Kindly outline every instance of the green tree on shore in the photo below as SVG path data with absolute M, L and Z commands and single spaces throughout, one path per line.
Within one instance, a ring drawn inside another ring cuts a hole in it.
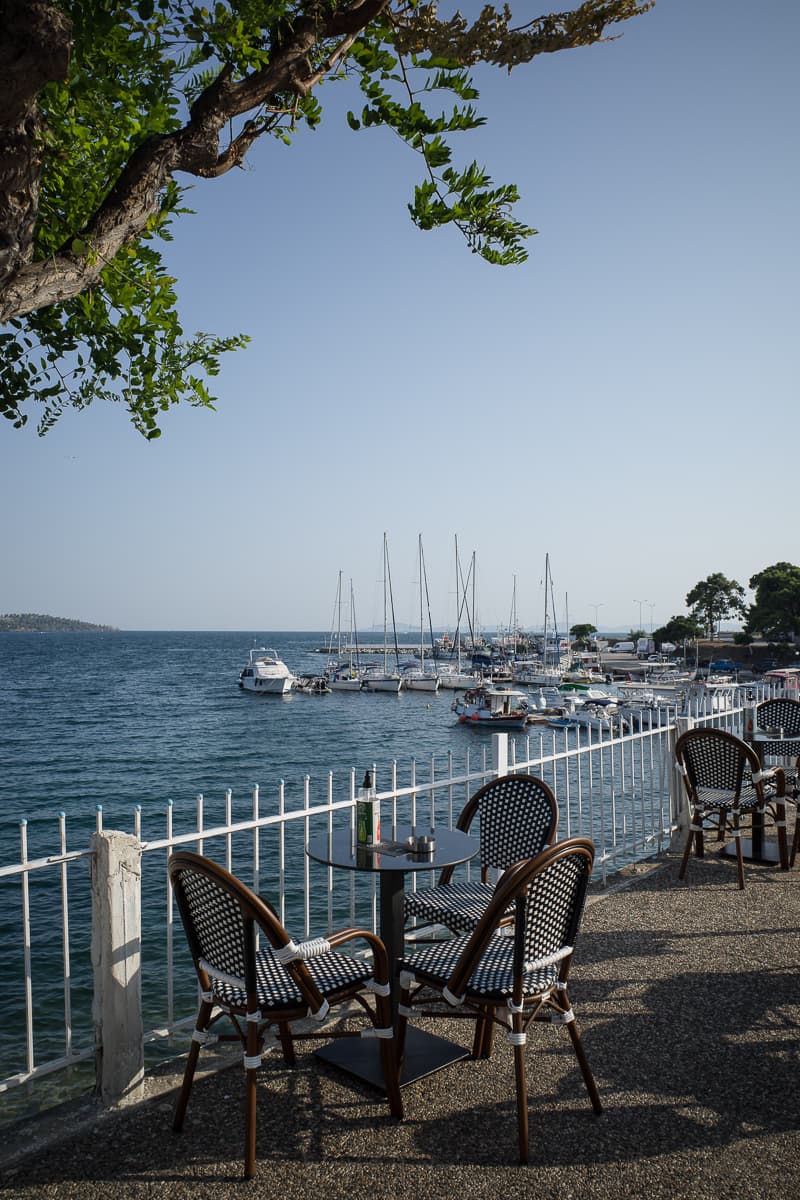
M 574 641 L 580 643 L 584 646 L 588 646 L 592 638 L 597 632 L 596 626 L 590 624 L 576 624 L 571 627 L 569 632 Z
M 512 215 L 519 196 L 514 184 L 496 184 L 478 163 L 455 164 L 452 143 L 455 136 L 483 125 L 469 69 L 483 63 L 508 71 L 545 54 L 605 41 L 620 23 L 648 11 L 653 0 L 586 0 L 570 11 L 514 21 L 510 9 L 486 6 L 472 23 L 455 11 L 441 18 L 435 5 L 404 0 L 218 0 L 205 7 L 177 0 L 0 0 L 0 142 L 3 147 L 0 200 L 0 411 L 16 428 L 25 425 L 31 408 L 39 410 L 38 432 L 44 433 L 67 406 L 82 409 L 97 399 L 122 402 L 136 428 L 149 439 L 159 436 L 158 415 L 180 400 L 211 407 L 207 378 L 218 373 L 221 355 L 245 345 L 246 336 L 183 335 L 173 279 L 166 272 L 157 242 L 170 238 L 173 219 L 184 212 L 184 180 L 217 178 L 243 164 L 254 142 L 265 138 L 288 144 L 303 128 L 314 129 L 321 121 L 320 84 L 335 80 L 361 90 L 358 105 L 348 118 L 353 130 L 385 125 L 410 147 L 422 173 L 407 208 L 422 231 L 447 226 L 460 232 L 472 252 L 497 265 L 520 263 L 533 229 Z
M 760 633 L 771 640 L 780 641 L 797 637 L 800 632 L 800 567 L 786 562 L 779 562 L 752 576 L 749 581 L 750 588 L 754 590 L 755 599 L 747 614 L 746 631 L 749 635 Z
M 744 589 L 737 581 L 728 579 L 721 573 L 717 572 L 698 582 L 686 596 L 686 603 L 695 619 L 702 622 L 705 631 L 709 637 L 713 637 L 722 620 L 738 616 L 745 616 L 747 612 Z

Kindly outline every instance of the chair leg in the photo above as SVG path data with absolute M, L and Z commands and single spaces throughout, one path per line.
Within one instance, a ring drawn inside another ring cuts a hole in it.
M 678 879 L 683 880 L 685 876 L 688 860 L 691 850 L 693 839 L 697 844 L 697 850 L 698 856 L 702 856 L 702 812 L 697 807 L 693 807 L 691 811 L 690 822 L 690 827 L 685 844 Z M 696 825 L 700 828 L 696 831 L 695 829 Z
M 584 1049 L 577 1022 L 574 1018 L 566 1023 L 569 1034 L 594 1111 L 599 1115 L 603 1110 L 598 1090 Z
M 403 1118 L 403 1106 L 400 1089 L 400 1082 L 401 1061 L 399 1053 L 399 1022 L 403 1019 L 403 1043 L 405 1032 L 405 1019 L 398 1016 L 398 1028 L 395 1029 L 393 1038 L 380 1038 L 380 1049 L 381 1061 L 388 1102 L 391 1115 L 399 1119 Z M 390 996 L 378 996 L 376 1000 L 376 1009 L 377 1021 L 380 1027 L 389 1028 L 392 1024 L 392 1009 Z
M 291 1032 L 291 1028 L 288 1022 L 278 1022 L 278 1031 L 284 1058 L 286 1065 L 293 1067 L 296 1065 L 296 1058 L 294 1048 L 294 1042 Z
M 743 890 L 745 885 L 744 868 L 739 810 L 734 810 L 733 817 L 733 831 L 736 848 L 738 883 L 739 890 Z
M 514 1013 L 512 1027 L 515 1037 L 514 1052 L 517 1116 L 519 1147 L 519 1160 L 521 1164 L 527 1164 L 529 1155 L 528 1098 L 527 1093 L 525 1061 L 525 1036 L 522 1017 L 522 1013 Z
M 192 1041 L 188 1056 L 181 1089 L 176 1106 L 173 1122 L 173 1130 L 178 1132 L 182 1130 L 202 1042 L 210 1021 L 213 1006 L 211 1002 L 202 1000 L 196 1021 L 195 1036 Z
M 248 1065 L 246 1060 L 245 1067 L 245 1137 L 244 1176 L 248 1179 L 255 1175 L 256 1150 L 257 1068 Z M 261 1045 L 257 1022 L 248 1020 L 245 1057 L 251 1063 L 256 1061 L 260 1056 Z
M 776 798 L 775 815 L 775 819 L 777 830 L 780 864 L 782 870 L 789 870 L 789 859 L 786 816 L 786 808 L 785 803 L 781 797 Z
M 481 1015 L 476 1021 L 473 1043 L 472 1054 L 473 1059 L 488 1059 L 491 1055 L 493 1039 L 493 1022 L 487 1012 L 483 1011 Z

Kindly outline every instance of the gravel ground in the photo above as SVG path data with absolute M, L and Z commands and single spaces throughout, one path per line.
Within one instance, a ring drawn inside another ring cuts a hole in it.
M 544 1200 L 683 1197 L 779 1200 L 800 1196 L 799 1067 L 800 865 L 787 874 L 769 866 L 747 864 L 746 889 L 737 891 L 734 864 L 712 855 L 690 862 L 686 883 L 677 882 L 677 860 L 669 855 L 590 902 L 574 960 L 572 1000 L 606 1111 L 593 1115 L 564 1029 L 535 1026 L 528 1040 L 531 1163 L 518 1166 L 512 1055 L 501 1035 L 489 1061 L 465 1061 L 404 1089 L 405 1120 L 394 1122 L 374 1092 L 351 1082 L 301 1049 L 297 1070 L 268 1059 L 259 1077 L 258 1172 L 252 1182 L 242 1181 L 242 1079 L 239 1065 L 197 1079 L 183 1135 L 171 1132 L 175 1076 L 149 1081 L 152 1098 L 133 1108 L 100 1115 L 87 1103 L 6 1129 L 0 1151 L 0 1191 L 11 1196 L 95 1199 L 238 1197 L 249 1192 L 271 1200 L 313 1197 L 474 1198 Z M 469 1023 L 451 1021 L 437 1031 L 468 1044 Z

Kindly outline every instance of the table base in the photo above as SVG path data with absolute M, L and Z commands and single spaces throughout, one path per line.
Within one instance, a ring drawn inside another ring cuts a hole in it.
M 757 853 L 753 853 L 752 839 L 741 838 L 743 860 L 768 863 L 780 863 L 780 856 L 779 849 L 776 843 L 772 841 L 766 841 L 762 843 Z M 736 859 L 736 849 L 735 844 L 732 840 L 718 853 L 722 856 Z
M 470 1057 L 471 1051 L 447 1040 L 419 1029 L 407 1027 L 403 1068 L 400 1081 L 401 1088 L 452 1063 Z M 324 1061 L 385 1092 L 384 1076 L 381 1065 L 379 1044 L 376 1039 L 342 1038 L 330 1042 L 316 1050 L 315 1054 Z

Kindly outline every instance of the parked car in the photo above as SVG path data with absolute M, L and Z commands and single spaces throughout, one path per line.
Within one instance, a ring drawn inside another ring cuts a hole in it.
M 710 671 L 726 673 L 736 672 L 740 670 L 741 664 L 729 659 L 718 659 L 710 662 L 709 667 Z

